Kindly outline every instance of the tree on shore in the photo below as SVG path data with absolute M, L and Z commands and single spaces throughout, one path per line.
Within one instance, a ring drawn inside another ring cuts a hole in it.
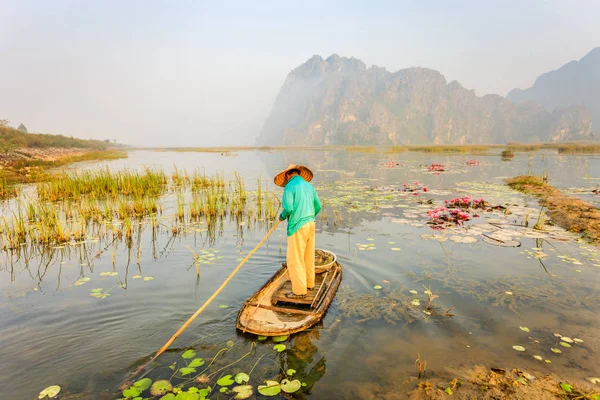
M 8 127 L 10 122 L 8 119 L 0 119 L 0 127 Z
M 18 127 L 17 130 L 27 133 L 28 133 L 28 131 L 26 127 L 22 122 Z

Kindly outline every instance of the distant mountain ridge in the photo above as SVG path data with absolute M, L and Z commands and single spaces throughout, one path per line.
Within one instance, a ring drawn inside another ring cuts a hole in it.
M 384 145 L 405 144 L 446 144 L 495 143 L 591 139 L 591 114 L 583 107 L 577 106 L 548 111 L 540 104 L 530 103 L 517 104 L 497 95 L 477 96 L 454 81 L 448 83 L 440 72 L 424 68 L 408 68 L 393 73 L 375 65 L 369 68 L 359 59 L 342 57 L 335 54 L 326 59 L 316 55 L 289 73 L 279 93 L 257 141 L 261 145 L 330 145 L 380 144 Z
M 597 47 L 578 61 L 571 61 L 557 70 L 546 73 L 538 77 L 532 87 L 525 90 L 517 89 L 512 90 L 507 96 L 509 100 L 517 102 L 532 101 L 542 104 L 547 110 L 551 111 L 557 108 L 578 105 L 584 106 L 591 111 L 594 129 L 598 131 L 600 127 L 600 47 Z

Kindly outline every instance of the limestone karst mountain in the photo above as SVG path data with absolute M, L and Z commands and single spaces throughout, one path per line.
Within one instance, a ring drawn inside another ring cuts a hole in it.
M 404 144 L 457 144 L 523 142 L 569 140 L 591 138 L 591 114 L 586 108 L 576 106 L 548 111 L 540 104 L 530 102 L 516 103 L 497 95 L 478 96 L 455 81 L 448 82 L 440 72 L 424 68 L 408 68 L 393 73 L 375 65 L 369 68 L 359 59 L 341 57 L 335 54 L 326 59 L 316 55 L 290 73 L 279 93 L 257 141 L 261 145 L 354 145 L 379 144 L 383 145 Z

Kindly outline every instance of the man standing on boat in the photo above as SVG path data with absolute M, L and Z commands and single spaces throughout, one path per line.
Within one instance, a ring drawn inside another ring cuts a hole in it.
M 292 285 L 292 291 L 285 295 L 292 300 L 305 297 L 308 291 L 313 289 L 315 284 L 315 218 L 322 206 L 319 198 L 313 186 L 309 183 L 313 177 L 312 171 L 306 167 L 301 165 L 290 164 L 287 168 L 276 175 L 274 179 L 275 184 L 284 188 L 282 203 L 283 209 L 279 220 L 288 220 L 287 233 L 287 250 L 286 255 L 287 269 Z

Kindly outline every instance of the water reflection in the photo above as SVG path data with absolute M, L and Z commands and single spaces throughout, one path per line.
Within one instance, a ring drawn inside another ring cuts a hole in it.
M 322 325 L 291 338 L 282 354 L 273 350 L 273 341 L 238 335 L 234 324 L 239 306 L 272 276 L 284 260 L 285 232 L 282 226 L 242 269 L 231 284 L 175 343 L 176 348 L 161 357 L 149 377 L 170 378 L 172 362 L 182 362 L 182 353 L 190 347 L 208 361 L 231 340 L 235 343 L 213 365 L 215 371 L 243 357 L 256 342 L 254 353 L 216 375 L 250 371 L 259 358 L 264 356 L 255 368 L 254 387 L 269 378 L 283 379 L 288 368 L 298 371 L 292 376 L 307 384 L 295 397 L 334 398 L 344 386 L 347 395 L 382 396 L 392 391 L 398 378 L 416 376 L 413 363 L 418 353 L 427 358 L 431 372 L 456 364 L 460 360 L 507 365 L 545 373 L 560 373 L 574 380 L 598 374 L 593 354 L 600 349 L 592 336 L 600 327 L 595 311 L 600 304 L 597 250 L 560 233 L 567 241 L 533 235 L 531 229 L 540 210 L 536 201 L 504 188 L 503 177 L 548 171 L 552 185 L 584 187 L 600 170 L 599 157 L 590 156 L 586 167 L 577 156 L 517 154 L 511 162 L 502 162 L 499 155 L 372 154 L 323 151 L 241 152 L 224 164 L 220 154 L 164 153 L 134 152 L 130 159 L 110 162 L 111 167 L 134 167 L 148 163 L 172 172 L 175 159 L 178 169 L 193 169 L 200 161 L 208 173 L 217 172 L 230 176 L 237 169 L 248 183 L 248 191 L 254 191 L 259 176 L 276 197 L 282 194 L 270 184 L 273 174 L 290 163 L 304 163 L 315 170 L 315 184 L 326 204 L 317 222 L 319 246 L 336 252 L 344 267 L 344 282 Z M 9 398 L 33 398 L 47 384 L 62 384 L 68 392 L 83 392 L 90 398 L 103 391 L 114 392 L 136 361 L 154 353 L 222 282 L 245 254 L 257 244 L 271 224 L 267 220 L 227 217 L 201 221 L 177 216 L 177 195 L 162 196 L 163 215 L 134 221 L 129 235 L 115 236 L 106 226 L 77 243 L 47 248 L 24 246 L 1 254 L 0 349 L 8 361 L 0 364 L 0 382 Z M 424 239 L 422 235 L 434 233 L 426 223 L 426 212 L 454 195 L 476 194 L 496 204 L 508 205 L 511 215 L 486 215 L 469 223 L 482 229 L 510 231 L 522 247 L 506 248 L 486 244 L 480 234 L 472 244 L 453 241 L 451 236 L 466 236 L 468 229 L 449 230 L 444 238 Z M 410 322 L 388 306 L 351 316 L 344 304 L 344 293 L 373 300 L 367 306 L 397 303 L 410 312 Z M 423 312 L 427 300 L 426 287 L 439 296 L 434 302 L 442 313 L 452 308 L 454 317 L 432 318 Z M 549 350 L 557 346 L 555 332 L 585 340 L 558 355 Z M 415 196 L 390 189 L 418 180 L 432 190 Z M 436 176 L 423 167 L 434 162 L 446 164 L 447 171 Z M 102 300 L 91 295 L 94 288 L 112 294 Z M 500 223 L 520 225 L 529 214 L 530 228 L 504 226 Z M 465 164 L 471 157 L 481 161 L 475 168 Z M 541 363 L 531 356 L 539 354 L 553 363 Z M 511 348 L 520 344 L 528 350 L 522 355 Z M 392 160 L 401 164 L 389 169 L 382 163 Z M 525 325 L 531 330 L 528 334 L 518 328 Z M 421 306 L 410 305 L 416 297 Z

